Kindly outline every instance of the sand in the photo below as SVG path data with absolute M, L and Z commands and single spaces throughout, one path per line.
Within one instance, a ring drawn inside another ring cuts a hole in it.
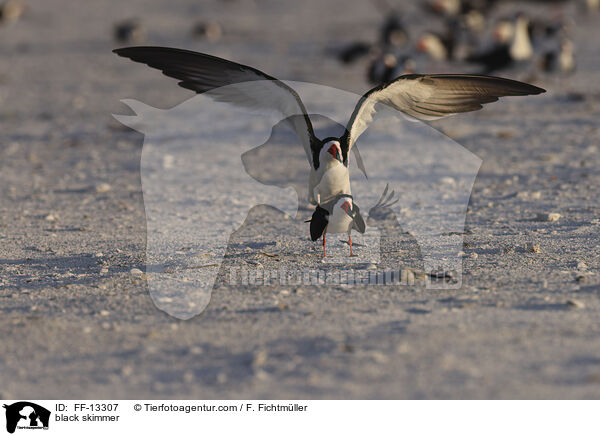
M 574 12 L 578 70 L 568 77 L 538 77 L 535 83 L 549 91 L 541 96 L 500 101 L 478 112 L 436 122 L 432 125 L 482 161 L 466 214 L 461 285 L 454 289 L 428 289 L 420 284 L 402 286 L 273 284 L 228 284 L 230 268 L 257 270 L 333 268 L 321 262 L 318 246 L 309 241 L 306 219 L 312 213 L 300 203 L 298 216 L 290 218 L 269 207 L 254 207 L 242 228 L 231 236 L 209 304 L 199 315 L 183 321 L 156 308 L 146 272 L 147 225 L 142 193 L 142 151 L 145 136 L 118 123 L 111 114 L 132 114 L 119 100 L 129 98 L 160 109 L 171 109 L 194 95 L 157 72 L 113 55 L 112 26 L 121 19 L 138 16 L 147 30 L 146 43 L 194 49 L 250 64 L 282 79 L 314 83 L 361 95 L 367 88 L 364 62 L 345 69 L 327 54 L 328 49 L 356 39 L 373 39 L 382 14 L 366 1 L 349 8 L 343 1 L 288 3 L 269 1 L 117 1 L 71 2 L 28 1 L 29 9 L 19 21 L 0 26 L 0 313 L 0 398 L 188 398 L 211 399 L 257 398 L 370 398 L 403 399 L 598 398 L 600 377 L 599 220 L 600 158 L 598 17 Z M 390 245 L 408 268 L 422 269 L 414 238 L 402 234 Z M 216 42 L 192 38 L 191 31 L 197 20 L 215 20 L 223 26 L 223 37 Z M 424 62 L 423 71 L 460 71 L 460 67 Z M 415 28 L 430 25 L 413 6 Z

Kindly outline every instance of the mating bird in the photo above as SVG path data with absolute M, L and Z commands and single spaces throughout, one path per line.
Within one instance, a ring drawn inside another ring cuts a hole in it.
M 352 248 L 351 230 L 355 230 L 361 233 L 365 233 L 366 229 L 366 225 L 359 208 L 354 201 L 352 195 L 344 194 L 339 194 L 333 199 L 326 203 L 318 205 L 313 213 L 311 219 L 305 222 L 310 222 L 310 229 L 311 239 L 315 241 L 322 236 L 323 240 L 323 257 L 326 257 L 326 233 L 334 234 L 347 233 L 350 250 L 350 257 L 354 256 Z M 388 193 L 389 188 L 389 184 L 387 184 L 378 202 L 369 211 L 368 219 L 379 219 L 381 214 L 385 214 L 390 210 L 388 209 L 400 200 L 395 197 L 395 191 Z
M 355 145 L 357 140 L 384 107 L 390 107 L 412 118 L 430 121 L 458 113 L 480 110 L 483 104 L 497 101 L 499 97 L 532 95 L 543 93 L 544 89 L 518 81 L 484 75 L 439 74 L 407 74 L 373 88 L 363 95 L 358 101 L 342 136 L 335 138 L 320 139 L 316 137 L 309 116 L 299 95 L 289 86 L 277 79 L 251 67 L 206 54 L 174 48 L 156 47 L 130 47 L 113 50 L 118 55 L 160 70 L 166 75 L 179 80 L 179 85 L 200 94 L 206 93 L 212 99 L 256 110 L 277 112 L 293 130 L 303 146 L 311 168 L 309 179 L 308 201 L 313 204 L 325 204 L 340 195 L 351 195 L 349 168 L 349 151 L 353 151 L 359 168 L 366 176 L 366 170 Z
M 348 194 L 338 194 L 332 200 L 318 205 L 313 213 L 311 219 L 305 222 L 310 222 L 310 230 L 311 238 L 314 242 L 322 236 L 323 244 L 323 257 L 326 257 L 326 233 L 335 234 L 344 233 L 348 233 L 348 242 L 350 249 L 350 256 L 353 256 L 351 232 L 353 229 L 363 234 L 366 229 L 366 225 L 359 208 L 354 202 L 352 195 Z

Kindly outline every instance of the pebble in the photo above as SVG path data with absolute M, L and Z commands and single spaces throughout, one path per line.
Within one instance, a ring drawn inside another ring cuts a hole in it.
M 515 253 L 515 248 L 512 246 L 505 246 L 504 248 L 503 246 L 501 250 L 500 250 L 502 254 L 510 254 Z
M 588 267 L 586 263 L 582 261 L 579 261 L 577 264 L 577 269 L 581 271 L 584 271 L 588 269 Z
M 340 350 L 344 352 L 351 353 L 355 351 L 355 347 L 353 345 L 346 343 L 342 344 L 341 343 Z
M 538 221 L 553 222 L 558 221 L 561 217 L 562 216 L 558 213 L 538 213 L 536 218 Z
M 376 363 L 378 363 L 383 364 L 388 362 L 389 360 L 389 358 L 384 354 L 378 351 L 373 351 L 371 354 L 371 356 Z
M 105 317 L 110 315 L 110 312 L 107 310 L 102 310 L 99 312 L 100 316 Z
M 566 305 L 569 307 L 580 309 L 585 308 L 585 304 L 579 300 L 573 299 L 571 299 L 566 301 Z
M 199 355 L 203 354 L 204 351 L 202 347 L 198 346 L 191 346 L 189 350 L 189 353 L 193 355 Z
M 104 193 L 110 191 L 112 188 L 110 184 L 106 183 L 102 183 L 97 185 L 96 184 L 95 191 L 98 193 Z
M 526 191 L 522 191 L 518 193 L 517 194 L 517 198 L 522 199 L 540 199 L 541 197 L 541 192 L 539 191 L 530 192 Z
M 533 253 L 541 253 L 540 243 L 528 243 L 527 244 L 526 248 L 528 252 Z
M 173 168 L 175 164 L 175 160 L 174 156 L 170 155 L 166 154 L 168 155 L 163 156 L 163 168 L 165 169 L 169 169 Z
M 130 270 L 130 274 L 136 276 L 140 276 L 144 274 L 143 271 L 137 268 L 133 268 Z
M 52 222 L 56 221 L 56 217 L 52 214 L 50 214 L 45 217 L 46 222 L 47 221 Z
M 220 372 L 217 376 L 217 383 L 222 384 L 227 382 L 228 378 L 226 373 L 222 372 Z
M 446 176 L 448 177 L 443 177 L 439 179 L 439 183 L 442 184 L 452 185 L 456 183 L 456 181 L 454 178 L 450 177 Z
M 258 350 L 254 355 L 252 366 L 255 368 L 263 366 L 267 363 L 268 359 L 268 353 L 264 350 Z

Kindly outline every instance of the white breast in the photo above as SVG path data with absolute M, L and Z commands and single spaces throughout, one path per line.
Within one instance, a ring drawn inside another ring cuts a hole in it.
M 337 161 L 323 167 L 323 173 L 314 189 L 314 195 L 316 199 L 319 196 L 322 203 L 327 201 L 336 195 L 342 193 L 347 194 L 351 194 L 350 189 L 349 171 L 345 166 Z
M 348 233 L 350 230 L 353 222 L 352 218 L 348 215 L 342 207 L 341 207 L 344 202 L 350 201 L 346 198 L 341 198 L 336 204 L 333 209 L 332 213 L 329 217 L 327 228 L 327 233 Z
M 510 48 L 510 53 L 512 58 L 516 60 L 525 60 L 531 58 L 533 54 L 533 48 L 532 48 L 528 33 L 528 20 L 522 17 L 519 17 L 515 29 L 515 33 L 513 42 Z

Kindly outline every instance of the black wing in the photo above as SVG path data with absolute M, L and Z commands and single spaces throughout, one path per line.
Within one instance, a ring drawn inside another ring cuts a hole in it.
M 312 125 L 304 105 L 299 96 L 293 89 L 279 80 L 251 67 L 206 54 L 181 49 L 161 47 L 128 47 L 114 50 L 118 55 L 160 70 L 167 76 L 178 79 L 181 87 L 192 90 L 200 94 L 205 93 L 215 100 L 257 110 L 274 112 L 282 116 L 291 127 L 302 143 L 309 161 L 312 166 L 312 150 L 320 145 L 315 136 Z
M 310 221 L 310 229 L 311 237 L 312 241 L 316 241 L 320 237 L 321 237 L 328 223 L 328 218 L 329 212 L 318 205 L 313 213 L 312 218 Z
M 359 232 L 361 233 L 365 233 L 366 229 L 366 225 L 359 208 L 354 202 L 352 207 L 353 219 L 353 228 Z

